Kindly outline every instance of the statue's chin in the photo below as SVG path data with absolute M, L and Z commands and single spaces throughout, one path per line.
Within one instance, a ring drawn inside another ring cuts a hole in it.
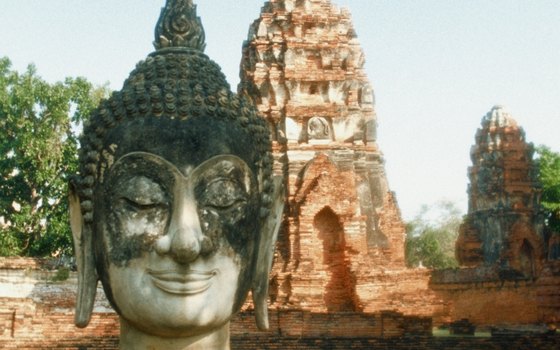
M 163 320 L 156 320 L 150 324 L 154 326 L 148 326 L 148 322 L 145 320 L 140 321 L 140 323 L 128 320 L 121 316 L 121 324 L 127 322 L 129 330 L 134 328 L 134 332 L 139 332 L 149 336 L 167 338 L 186 338 L 204 336 L 218 331 L 229 324 L 229 319 L 223 320 L 214 320 L 212 323 L 206 324 L 197 323 L 197 320 L 182 320 L 185 322 L 180 322 L 180 320 L 175 320 L 171 323 L 160 322 Z
M 220 327 L 207 329 L 201 328 L 196 329 L 200 332 L 196 334 L 178 332 L 177 334 L 152 334 L 144 330 L 137 328 L 125 319 L 121 318 L 121 330 L 119 346 L 120 350 L 136 350 L 159 349 L 163 347 L 170 349 L 189 349 L 193 347 L 197 349 L 204 349 L 225 350 L 229 349 L 229 321 Z

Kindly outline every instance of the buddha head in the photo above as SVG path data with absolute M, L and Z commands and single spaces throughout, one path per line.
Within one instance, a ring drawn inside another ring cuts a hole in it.
M 106 296 L 120 317 L 122 327 L 144 334 L 167 338 L 197 337 L 227 326 L 230 318 L 240 309 L 251 289 L 254 301 L 257 324 L 260 328 L 267 328 L 266 298 L 273 248 L 283 204 L 279 183 L 273 179 L 271 150 L 268 128 L 249 100 L 232 93 L 218 65 L 203 54 L 204 33 L 193 2 L 167 0 L 156 29 L 156 51 L 136 66 L 120 91 L 101 103 L 85 126 L 81 140 L 79 173 L 70 183 L 71 223 L 78 266 L 79 286 L 75 322 L 84 328 L 90 321 L 98 280 L 102 282 Z

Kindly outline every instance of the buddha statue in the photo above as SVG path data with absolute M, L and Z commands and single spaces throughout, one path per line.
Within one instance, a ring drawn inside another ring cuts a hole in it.
M 260 329 L 268 328 L 267 307 L 268 277 L 283 204 L 280 182 L 273 178 L 270 137 L 266 122 L 260 118 L 249 99 L 232 93 L 219 67 L 204 54 L 204 32 L 192 0 L 168 0 L 162 12 L 156 28 L 155 51 L 137 65 L 119 92 L 115 92 L 94 111 L 80 138 L 79 172 L 70 183 L 70 213 L 78 271 L 78 289 L 75 322 L 78 327 L 86 327 L 91 317 L 98 281 L 102 283 L 107 298 L 120 317 L 120 349 L 229 349 L 229 322 L 252 291 L 257 324 Z

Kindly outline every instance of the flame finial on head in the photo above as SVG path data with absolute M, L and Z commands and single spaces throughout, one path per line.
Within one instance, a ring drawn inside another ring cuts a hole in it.
M 168 0 L 164 8 L 163 7 L 155 31 L 155 38 L 154 45 L 157 50 L 168 48 L 185 48 L 197 50 L 203 52 L 205 48 L 205 33 L 200 19 L 196 13 L 196 7 L 191 0 Z

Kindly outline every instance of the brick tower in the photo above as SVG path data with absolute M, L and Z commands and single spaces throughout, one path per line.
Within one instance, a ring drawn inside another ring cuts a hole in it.
M 461 227 L 456 251 L 459 262 L 464 266 L 496 265 L 502 268 L 512 268 L 521 272 L 527 276 L 534 276 L 545 254 L 543 234 L 544 219 L 540 204 L 540 186 L 537 176 L 537 168 L 533 158 L 534 149 L 532 144 L 526 142 L 524 131 L 501 106 L 496 106 L 483 118 L 481 127 L 476 133 L 475 144 L 471 150 L 472 165 L 469 169 L 469 205 L 468 216 Z
M 364 55 L 352 25 L 349 11 L 334 6 L 327 0 L 272 0 L 265 3 L 259 18 L 250 26 L 248 40 L 244 43 L 239 90 L 254 99 L 262 117 L 268 121 L 273 137 L 276 175 L 283 175 L 285 181 L 287 210 L 277 248 L 271 294 L 276 306 L 296 307 L 313 311 L 359 311 L 367 309 L 368 300 L 373 298 L 371 279 L 381 269 L 403 269 L 405 228 L 393 194 L 388 187 L 381 152 L 376 143 L 376 120 L 373 91 L 364 71 Z

